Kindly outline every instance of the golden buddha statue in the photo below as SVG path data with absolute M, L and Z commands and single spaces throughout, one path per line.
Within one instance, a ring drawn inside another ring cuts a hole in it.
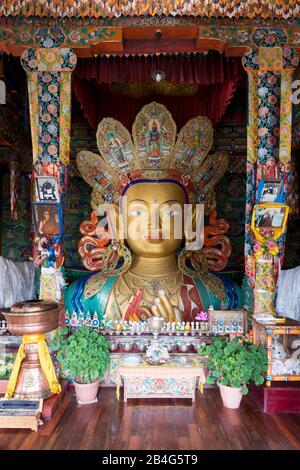
M 163 105 L 154 102 L 143 107 L 133 124 L 132 139 L 127 129 L 119 122 L 110 118 L 103 119 L 97 128 L 97 142 L 100 155 L 84 150 L 77 155 L 77 165 L 85 181 L 93 187 L 91 220 L 82 223 L 80 229 L 83 236 L 79 243 L 79 253 L 85 267 L 92 272 L 70 285 L 65 293 L 66 323 L 71 325 L 83 321 L 98 326 L 101 319 L 138 321 L 154 315 L 164 317 L 166 321 L 193 321 L 198 311 L 205 310 L 211 305 L 215 308 L 238 308 L 241 303 L 241 291 L 228 277 L 217 273 L 226 267 L 231 251 L 231 244 L 226 236 L 229 226 L 225 220 L 217 218 L 214 186 L 222 178 L 228 163 L 228 155 L 224 152 L 209 154 L 213 141 L 213 129 L 209 119 L 201 116 L 191 119 L 181 130 L 176 141 L 176 125 L 171 115 Z M 195 232 L 196 205 L 204 203 L 204 212 L 209 222 L 204 228 L 204 245 L 198 244 L 187 238 L 184 213 L 186 207 L 192 207 L 190 221 Z M 113 230 L 108 228 L 113 219 Z

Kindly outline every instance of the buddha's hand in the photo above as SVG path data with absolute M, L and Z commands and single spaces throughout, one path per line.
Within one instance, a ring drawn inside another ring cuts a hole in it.
M 163 317 L 166 322 L 170 322 L 181 321 L 182 317 L 180 310 L 177 307 L 173 306 L 165 291 L 162 288 L 158 293 L 158 297 L 154 298 L 154 303 L 151 309 L 153 315 L 159 317 Z

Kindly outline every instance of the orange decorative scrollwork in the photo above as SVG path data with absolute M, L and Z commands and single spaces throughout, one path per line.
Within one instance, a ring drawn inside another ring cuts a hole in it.
M 100 271 L 106 275 L 110 275 L 118 274 L 128 269 L 131 260 L 129 251 L 122 243 L 110 238 L 109 231 L 99 224 L 99 220 L 97 216 L 96 211 L 92 211 L 90 221 L 84 221 L 80 226 L 80 232 L 84 235 L 79 242 L 78 247 L 79 254 L 86 269 L 93 271 Z
M 111 253 L 107 246 L 110 241 L 109 233 L 102 227 L 98 227 L 98 218 L 95 211 L 92 211 L 91 218 L 89 221 L 84 221 L 80 226 L 80 232 L 84 235 L 79 242 L 78 247 L 79 254 L 85 267 L 89 270 L 93 271 L 106 269 L 111 261 L 110 257 L 116 253 Z
M 227 265 L 229 257 L 231 253 L 231 243 L 228 237 L 224 235 L 229 229 L 229 224 L 226 220 L 222 219 L 217 219 L 217 212 L 213 211 L 209 218 L 209 225 L 204 228 L 204 248 L 203 250 L 206 256 L 207 260 L 208 268 L 212 271 L 220 271 L 224 269 Z

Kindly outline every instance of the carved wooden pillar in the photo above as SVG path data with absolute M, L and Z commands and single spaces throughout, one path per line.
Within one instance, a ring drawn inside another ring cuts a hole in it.
M 31 129 L 33 153 L 33 186 L 32 190 L 33 200 L 37 200 L 35 196 L 35 180 L 37 176 L 50 176 L 56 178 L 59 191 L 60 199 L 57 209 L 60 214 L 66 188 L 67 168 L 69 163 L 70 143 L 71 82 L 71 74 L 76 65 L 76 55 L 69 47 L 62 47 L 65 39 L 63 32 L 57 28 L 40 28 L 35 37 L 37 48 L 24 51 L 21 57 L 21 63 L 27 74 L 29 96 Z M 41 277 L 40 298 L 60 300 L 59 283 L 63 282 L 60 269 L 63 261 L 63 229 L 59 235 L 46 235 L 37 237 L 34 252 L 35 263 L 41 267 Z

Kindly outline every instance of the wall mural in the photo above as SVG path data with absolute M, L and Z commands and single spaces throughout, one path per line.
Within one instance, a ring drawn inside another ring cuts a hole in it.
M 10 207 L 10 201 L 8 196 L 10 189 L 10 179 L 8 174 L 3 176 L 2 196 L 1 207 L 1 229 L 2 251 L 2 256 L 6 257 L 18 262 L 24 261 L 24 257 L 29 257 L 31 250 L 31 201 L 30 180 L 28 174 L 22 174 L 20 184 L 20 197 L 18 205 L 18 220 L 14 220 L 11 218 Z

